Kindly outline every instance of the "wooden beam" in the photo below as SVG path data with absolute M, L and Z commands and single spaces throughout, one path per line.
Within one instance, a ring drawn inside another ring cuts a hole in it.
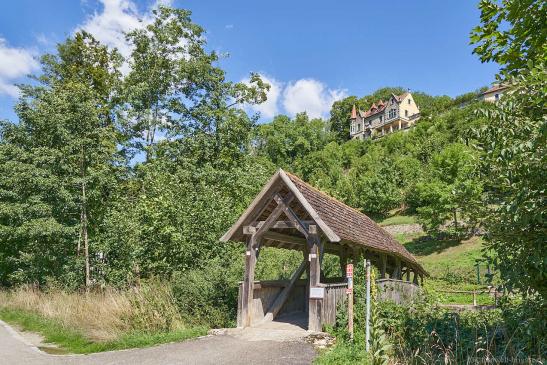
M 277 221 L 269 228 L 274 229 L 293 229 L 297 228 L 296 224 L 295 224 L 291 221 Z M 264 225 L 265 221 L 258 221 L 254 226 L 258 228 L 262 227 Z M 306 220 L 301 222 L 306 226 L 310 225 L 308 224 L 313 224 L 313 221 Z
M 270 179 L 258 195 L 254 198 L 252 202 L 245 211 L 226 233 L 220 238 L 220 242 L 226 242 L 233 239 L 238 239 L 241 237 L 238 232 L 246 222 L 250 221 L 251 217 L 259 217 L 260 215 L 268 205 L 273 197 L 273 193 L 279 190 L 282 181 L 281 175 L 283 170 L 279 169 Z
M 279 294 L 268 310 L 262 322 L 272 321 L 277 315 L 288 298 L 296 282 L 302 275 L 307 266 L 307 261 L 303 260 L 299 267 L 295 271 L 291 277 L 289 283 Z
M 380 277 L 381 279 L 385 279 L 386 278 L 387 260 L 387 255 L 385 254 L 381 254 L 381 260 Z
M 287 243 L 298 245 L 306 245 L 306 241 L 305 239 L 301 237 L 293 236 L 276 232 L 269 231 L 265 233 L 264 232 L 263 238 L 266 239 Z
M 397 257 L 395 257 L 395 266 L 392 274 L 392 278 L 400 280 L 401 278 L 401 262 L 399 258 Z
M 308 230 L 310 226 L 306 227 L 304 224 L 295 213 L 289 206 L 289 204 L 284 201 L 283 200 L 280 196 L 276 195 L 274 198 L 278 204 L 278 206 L 282 207 L 283 211 L 289 220 L 294 224 L 296 229 L 300 231 L 305 237 L 308 237 Z
M 303 259 L 306 264 L 305 268 L 306 272 L 306 279 L 308 283 L 307 284 L 305 290 L 304 306 L 306 315 L 308 315 L 309 311 L 309 285 L 310 271 L 309 252 L 310 254 L 309 248 L 307 244 L 304 245 L 303 254 Z
M 340 268 L 342 276 L 343 277 L 345 278 L 346 274 L 346 268 L 348 257 L 347 259 L 347 254 L 345 248 L 344 248 L 340 250 L 339 258 L 340 262 Z
M 310 267 L 309 286 L 310 290 L 319 286 L 320 280 L 320 241 L 317 234 L 310 234 L 308 237 L 308 245 L 310 249 L 309 261 Z M 309 298 L 308 323 L 308 330 L 318 332 L 322 331 L 321 324 L 321 308 L 322 300 Z
M 257 250 L 259 243 L 255 234 L 248 236 L 245 263 L 245 272 L 243 285 L 242 306 L 242 322 L 244 328 L 252 325 L 252 310 L 253 296 L 254 278 L 257 256 Z
M 279 175 L 284 182 L 297 199 L 317 225 L 321 228 L 322 232 L 326 235 L 330 242 L 339 242 L 341 239 L 322 219 L 311 205 L 305 198 L 292 181 L 286 173 L 281 169 Z
M 284 199 L 278 194 L 274 194 L 274 199 L 278 204 L 266 219 L 263 224 L 256 232 L 256 237 L 261 237 L 264 233 L 270 229 L 270 227 L 274 224 L 277 219 L 283 212 L 287 204 L 288 204 L 294 199 L 294 195 L 290 192 Z

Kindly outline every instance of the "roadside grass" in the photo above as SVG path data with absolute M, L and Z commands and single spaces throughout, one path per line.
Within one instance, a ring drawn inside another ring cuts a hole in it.
M 377 223 L 381 226 L 400 225 L 409 224 L 413 224 L 417 223 L 417 221 L 416 216 L 410 215 L 395 215 L 387 218 Z
M 148 346 L 163 343 L 183 340 L 205 334 L 208 329 L 200 324 L 192 325 L 183 320 L 173 294 L 173 289 L 169 283 L 162 283 L 156 279 L 141 283 L 139 289 L 133 288 L 120 289 L 108 288 L 87 293 L 69 292 L 53 288 L 41 290 L 28 286 L 23 286 L 13 290 L 0 291 L 0 319 L 17 326 L 25 331 L 36 332 L 44 337 L 45 341 L 59 346 L 59 351 L 84 354 L 88 353 Z
M 43 336 L 46 342 L 58 345 L 60 349 L 59 353 L 64 353 L 86 354 L 107 351 L 141 347 L 146 347 L 163 343 L 180 341 L 205 335 L 207 331 L 207 327 L 198 327 L 179 329 L 167 332 L 152 332 L 134 331 L 123 334 L 118 338 L 114 340 L 104 341 L 94 341 L 89 339 L 81 332 L 75 329 L 67 327 L 54 319 L 44 317 L 35 313 L 19 309 L 0 308 L 0 318 L 6 322 L 11 324 L 16 325 L 25 331 L 35 332 Z
M 344 365 L 361 364 L 365 365 L 371 363 L 367 355 L 362 346 L 358 347 L 354 344 L 350 344 L 346 342 L 337 343 L 337 344 L 331 348 L 323 350 L 319 353 L 319 355 L 314 362 L 315 365 Z

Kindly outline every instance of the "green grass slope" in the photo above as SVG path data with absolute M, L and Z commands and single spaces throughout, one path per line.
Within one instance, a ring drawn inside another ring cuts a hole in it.
M 431 276 L 425 280 L 424 287 L 430 293 L 438 296 L 439 302 L 447 304 L 472 304 L 473 299 L 472 294 L 458 293 L 444 293 L 444 291 L 468 291 L 484 289 L 487 285 L 486 268 L 483 263 L 480 268 L 481 283 L 477 283 L 476 261 L 483 259 L 483 241 L 481 237 L 474 237 L 464 240 L 440 240 L 431 238 L 422 233 L 418 234 L 394 234 L 395 238 L 404 245 L 413 254 L 429 273 Z M 493 304 L 494 300 L 487 294 L 479 294 L 477 298 L 477 304 Z

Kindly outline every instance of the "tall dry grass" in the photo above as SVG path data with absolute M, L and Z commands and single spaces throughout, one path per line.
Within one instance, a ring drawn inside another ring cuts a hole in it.
M 113 340 L 126 333 L 134 331 L 152 332 L 176 330 L 184 327 L 174 301 L 170 285 L 154 281 L 138 289 L 123 290 L 107 289 L 99 292 L 81 293 L 66 292 L 61 290 L 49 290 L 44 292 L 29 286 L 25 286 L 11 291 L 0 291 L 0 308 L 17 309 L 31 312 L 56 321 L 66 327 L 77 330 L 93 341 L 106 341 Z

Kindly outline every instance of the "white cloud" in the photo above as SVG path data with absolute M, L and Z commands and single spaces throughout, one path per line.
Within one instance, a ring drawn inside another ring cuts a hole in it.
M 100 42 L 110 47 L 115 47 L 124 57 L 128 57 L 131 52 L 131 47 L 125 38 L 125 33 L 140 28 L 144 27 L 152 22 L 152 10 L 160 5 L 170 5 L 173 0 L 156 0 L 153 6 L 144 13 L 139 13 L 137 6 L 132 0 L 100 0 L 103 6 L 102 12 L 95 12 L 87 18 L 85 22 L 77 27 L 75 31 L 84 30 L 92 34 Z
M 6 94 L 13 97 L 18 97 L 19 91 L 17 87 L 13 84 L 14 82 L 35 70 L 39 67 L 39 63 L 34 57 L 34 52 L 28 49 L 22 48 L 12 48 L 8 46 L 5 39 L 0 37 L 0 94 Z
M 292 116 L 300 112 L 306 112 L 312 118 L 326 117 L 333 103 L 347 96 L 347 91 L 343 89 L 330 89 L 323 83 L 314 79 L 301 79 L 294 82 L 290 82 L 285 88 L 283 94 L 283 105 L 286 112 Z
M 261 114 L 261 117 L 266 118 L 272 118 L 279 113 L 278 103 L 282 88 L 283 84 L 274 78 L 263 74 L 259 74 L 262 80 L 270 85 L 270 89 L 267 93 L 267 100 L 260 104 L 255 105 L 251 105 L 245 106 L 250 109 Z M 249 79 L 245 79 L 241 81 L 248 84 Z
M 225 24 L 225 29 L 230 30 L 234 28 L 234 25 L 232 24 L 227 24 L 226 26 Z

